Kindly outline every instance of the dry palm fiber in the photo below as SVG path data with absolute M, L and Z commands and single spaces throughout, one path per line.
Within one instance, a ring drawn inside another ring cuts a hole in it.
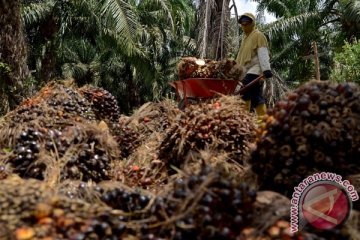
M 104 89 L 99 87 L 95 87 L 90 85 L 86 85 L 77 90 L 90 102 L 92 109 L 96 116 L 97 120 L 107 120 L 111 122 L 118 122 L 120 115 L 119 107 L 116 99 L 111 93 Z
M 349 217 L 349 218 L 344 226 L 346 232 L 348 232 L 350 236 L 350 239 L 355 240 L 360 240 L 360 212 L 355 210 L 354 209 Z
M 123 157 L 125 158 L 132 154 L 136 148 L 140 146 L 143 142 L 147 140 L 152 133 L 164 132 L 168 127 L 174 120 L 179 111 L 175 103 L 168 99 L 158 103 L 152 102 L 148 102 L 143 105 L 133 113 L 130 117 L 126 116 L 122 116 L 119 121 L 119 124 L 113 126 L 112 131 L 118 143 Z
M 15 136 L 11 136 L 14 140 L 11 146 L 8 146 L 7 153 L 0 156 L 1 166 L 5 167 L 6 171 L 14 172 L 25 178 L 35 178 L 56 183 L 65 179 L 76 179 L 86 181 L 91 180 L 96 182 L 110 179 L 113 173 L 111 168 L 119 155 L 116 143 L 110 134 L 91 123 L 85 123 L 73 122 L 71 125 L 62 129 L 50 128 L 45 128 L 35 124 L 31 126 L 21 127 L 19 135 Z
M 306 177 L 312 174 L 325 171 L 333 172 L 336 166 L 336 173 L 345 176 L 359 173 L 360 147 L 360 89 L 358 85 L 347 83 L 337 84 L 321 81 L 314 81 L 305 84 L 288 94 L 284 100 L 277 103 L 274 108 L 269 111 L 264 127 L 260 130 L 257 148 L 252 154 L 251 162 L 253 169 L 259 176 L 259 183 L 262 189 L 270 189 L 284 193 L 289 197 L 292 193 L 291 189 L 296 186 Z
M 215 169 L 220 168 L 226 174 L 230 176 L 235 180 L 239 182 L 247 182 L 251 188 L 255 189 L 257 188 L 256 181 L 256 175 L 251 172 L 250 165 L 246 163 L 240 164 L 229 157 L 228 152 L 218 151 L 203 150 L 198 152 L 193 152 L 187 159 L 184 163 L 181 169 L 175 169 L 181 172 L 199 172 L 205 165 L 211 167 Z M 177 176 L 173 176 L 174 179 Z
M 243 75 L 243 70 L 240 66 L 235 67 L 236 63 L 236 60 L 227 59 L 220 61 L 216 61 L 209 59 L 198 59 L 194 57 L 185 57 L 180 60 L 177 66 L 178 74 L 180 80 L 184 79 L 193 78 L 209 78 L 228 79 L 241 80 Z
M 249 144 L 255 140 L 256 121 L 253 115 L 246 112 L 244 103 L 240 97 L 236 96 L 224 96 L 217 99 L 213 99 L 209 102 L 196 105 L 191 105 L 185 109 L 185 111 L 179 114 L 176 121 L 169 128 L 163 141 L 160 146 L 159 153 L 159 159 L 164 160 L 167 164 L 179 166 L 184 162 L 192 151 L 197 151 L 207 149 L 214 151 L 224 151 L 228 153 L 229 157 L 242 164 L 249 154 Z
M 352 192 L 350 197 L 357 197 L 353 194 L 357 193 L 359 196 L 360 190 L 360 173 L 357 173 L 359 174 L 345 176 L 345 177 L 351 184 L 355 188 L 353 192 Z M 353 209 L 355 209 L 360 210 L 360 201 L 357 201 L 353 202 Z

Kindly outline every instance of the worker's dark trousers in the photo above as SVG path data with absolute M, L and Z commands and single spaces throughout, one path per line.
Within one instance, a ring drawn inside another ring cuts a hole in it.
M 243 94 L 242 98 L 246 101 L 251 101 L 251 107 L 254 108 L 260 104 L 264 104 L 265 102 L 265 100 L 263 96 L 262 95 L 262 85 L 259 81 L 258 83 L 254 85 L 248 90 L 244 93 Z M 259 75 L 253 74 L 246 74 L 246 75 L 242 82 L 245 86 L 246 85 L 250 83 L 254 80 L 259 77 Z

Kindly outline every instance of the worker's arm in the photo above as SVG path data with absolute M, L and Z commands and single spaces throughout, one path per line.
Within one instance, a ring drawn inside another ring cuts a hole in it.
M 265 78 L 271 78 L 273 75 L 271 71 L 270 62 L 269 52 L 267 47 L 261 47 L 257 49 L 257 52 L 259 60 L 261 71 L 262 71 Z

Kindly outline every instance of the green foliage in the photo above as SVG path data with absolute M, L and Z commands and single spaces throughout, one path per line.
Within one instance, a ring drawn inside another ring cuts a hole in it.
M 2 75 L 10 73 L 11 70 L 9 66 L 8 65 L 8 64 L 1 62 L 0 63 L 0 76 L 2 76 Z
M 343 47 L 343 51 L 335 54 L 335 67 L 331 74 L 331 79 L 335 81 L 342 82 L 350 81 L 360 83 L 360 41 L 355 41 L 351 44 L 346 41 Z
M 331 0 L 327 1 L 311 0 L 306 1 L 254 0 L 259 3 L 257 10 L 258 14 L 262 14 L 265 10 L 275 15 L 278 20 L 260 27 L 270 38 L 272 57 L 272 66 L 288 81 L 296 81 L 301 82 L 306 81 L 314 76 L 314 60 L 307 58 L 314 53 L 312 47 L 312 42 L 316 41 L 318 48 L 318 52 L 321 53 L 320 61 L 321 79 L 328 79 L 329 73 L 333 64 L 333 58 L 332 53 L 338 51 L 343 44 L 344 40 L 351 42 L 352 39 L 359 38 L 360 30 L 360 5 L 358 0 Z

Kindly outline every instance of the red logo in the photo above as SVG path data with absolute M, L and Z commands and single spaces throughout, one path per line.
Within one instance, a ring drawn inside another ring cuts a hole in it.
M 333 228 L 347 220 L 350 212 L 351 206 L 351 202 L 348 196 L 344 190 L 336 184 L 331 182 L 319 182 L 312 185 L 307 189 L 305 190 L 303 199 L 302 204 L 302 211 L 305 218 L 311 225 L 317 228 L 322 229 L 329 229 Z

